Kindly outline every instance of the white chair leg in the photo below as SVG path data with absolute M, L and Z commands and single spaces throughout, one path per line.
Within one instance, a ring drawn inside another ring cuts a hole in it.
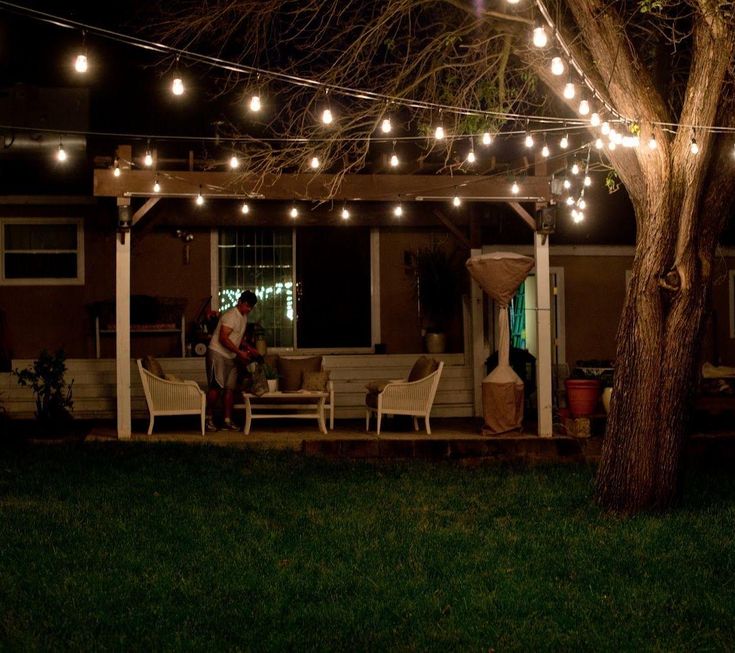
M 380 435 L 381 423 L 382 417 L 382 413 L 379 411 L 377 414 L 377 426 L 376 435 Z
M 413 422 L 414 430 L 417 431 L 419 430 L 418 421 L 418 419 L 415 415 L 413 418 Z
M 333 396 L 330 402 L 330 407 L 329 411 L 330 413 L 330 418 L 329 422 L 330 424 L 329 428 L 330 430 L 334 430 L 334 401 Z
M 201 435 L 205 437 L 205 420 L 206 420 L 205 416 L 205 412 L 201 412 Z
M 152 433 L 154 422 L 154 415 L 152 414 L 151 413 L 149 421 L 149 425 L 147 433 L 149 435 L 153 434 Z
M 430 435 L 431 433 L 430 425 L 429 420 L 429 416 L 428 413 L 425 417 L 425 426 L 427 434 Z
M 370 421 L 371 411 L 368 409 L 366 409 L 366 432 L 368 432 L 370 428 Z

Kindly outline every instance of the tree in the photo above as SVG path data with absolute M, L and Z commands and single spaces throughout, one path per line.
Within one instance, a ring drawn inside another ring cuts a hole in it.
M 368 3 L 357 0 L 246 1 L 221 0 L 214 6 L 194 2 L 169 15 L 162 36 L 192 48 L 212 46 L 228 57 L 337 87 L 356 89 L 430 109 L 444 103 L 489 112 L 482 117 L 427 110 L 415 126 L 419 131 L 439 122 L 458 133 L 468 134 L 498 126 L 515 112 L 551 112 L 563 101 L 559 79 L 547 71 L 548 60 L 528 48 L 529 25 L 542 14 L 553 22 L 560 42 L 605 106 L 608 115 L 641 136 L 644 146 L 604 150 L 631 199 L 636 213 L 637 241 L 630 285 L 618 331 L 614 396 L 597 482 L 596 499 L 607 509 L 626 513 L 670 507 L 677 497 L 685 429 L 711 286 L 714 256 L 721 230 L 732 210 L 735 185 L 733 165 L 735 17 L 733 3 L 719 0 L 608 2 L 600 0 L 550 0 L 511 10 L 500 2 L 489 8 L 469 0 L 385 0 Z M 250 149 L 252 169 L 298 168 L 310 154 L 339 164 L 345 173 L 366 165 L 370 137 L 398 104 L 351 99 L 329 141 L 318 130 L 314 114 L 338 96 L 305 82 L 294 87 L 268 126 L 276 131 L 309 139 L 306 153 L 303 144 Z M 448 147 L 444 156 L 447 170 L 460 165 L 457 148 Z M 540 80 L 557 100 L 547 100 L 535 82 Z M 243 82 L 233 73 L 223 88 Z M 266 81 L 254 75 L 248 82 L 260 88 Z M 700 154 L 690 152 L 691 139 L 696 139 Z M 653 136 L 657 148 L 644 145 Z

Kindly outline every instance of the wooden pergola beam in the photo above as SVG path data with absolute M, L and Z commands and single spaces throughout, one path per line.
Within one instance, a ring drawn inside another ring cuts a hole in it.
M 328 174 L 295 174 L 267 175 L 263 178 L 230 172 L 175 172 L 121 169 L 117 178 L 110 169 L 96 169 L 94 173 L 94 195 L 98 197 L 154 197 L 152 186 L 157 176 L 162 191 L 155 197 L 194 197 L 201 191 L 207 197 L 241 198 L 298 201 L 443 201 L 458 196 L 467 201 L 498 202 L 547 202 L 551 199 L 550 177 L 525 177 L 518 195 L 513 195 L 505 177 L 466 175 L 452 177 L 439 175 L 369 175 L 355 174 L 342 177 Z

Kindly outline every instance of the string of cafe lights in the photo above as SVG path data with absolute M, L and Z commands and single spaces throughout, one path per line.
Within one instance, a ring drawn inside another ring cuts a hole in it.
M 535 144 L 534 136 L 543 135 L 544 141 L 542 156 L 547 158 L 550 153 L 547 142 L 547 133 L 562 129 L 565 133 L 559 141 L 561 149 L 568 147 L 568 133 L 589 127 L 600 128 L 595 143 L 596 149 L 640 146 L 640 139 L 635 129 L 635 121 L 620 115 L 603 97 L 586 77 L 572 55 L 570 48 L 560 36 L 542 0 L 535 3 L 566 58 L 568 77 L 562 93 L 570 101 L 577 94 L 572 75 L 572 67 L 592 94 L 593 100 L 598 101 L 611 116 L 609 120 L 602 120 L 600 112 L 593 111 L 589 101 L 582 95 L 578 111 L 582 118 L 539 116 L 500 112 L 480 111 L 436 103 L 412 101 L 362 90 L 327 84 L 318 81 L 231 62 L 145 40 L 63 18 L 0 0 L 0 7 L 64 27 L 82 30 L 82 49 L 73 62 L 78 74 L 85 74 L 89 66 L 85 41 L 87 32 L 130 45 L 176 56 L 173 75 L 172 92 L 176 95 L 184 95 L 185 87 L 178 65 L 181 58 L 239 73 L 256 74 L 256 80 L 263 76 L 294 84 L 323 90 L 327 99 L 330 91 L 360 99 L 386 102 L 386 106 L 396 105 L 441 112 L 454 113 L 467 116 L 501 117 L 508 121 L 525 119 L 527 127 L 523 132 L 517 130 L 502 132 L 504 139 L 523 133 L 525 146 L 532 149 Z M 394 146 L 390 162 L 393 169 L 401 165 L 394 148 L 397 141 L 424 140 L 427 136 L 406 136 L 390 135 L 393 126 L 389 117 L 382 120 L 380 130 L 385 136 L 344 137 L 336 140 L 346 141 L 369 140 L 377 142 L 392 141 Z M 187 140 L 229 142 L 235 145 L 244 139 L 217 137 L 176 137 L 157 135 L 103 134 L 125 138 L 145 138 L 148 142 L 143 166 L 151 167 L 150 140 Z M 440 121 L 434 129 L 434 140 L 452 142 L 468 138 L 469 146 L 465 162 L 470 165 L 476 162 L 475 135 L 448 135 Z M 543 25 L 535 25 L 532 35 L 532 44 L 541 49 L 547 48 L 549 38 Z M 259 138 L 254 141 L 319 143 L 334 138 Z M 556 77 L 565 73 L 564 61 L 559 56 L 551 58 L 551 70 Z M 251 96 L 248 107 L 252 112 L 259 112 L 264 105 L 258 91 Z M 335 117 L 328 103 L 321 113 L 321 121 L 326 126 L 333 124 Z M 499 135 L 486 132 L 476 138 L 484 145 L 488 145 Z M 309 159 L 308 167 L 315 171 L 324 166 L 316 155 Z M 56 158 L 63 163 L 67 158 L 61 137 Z M 731 128 L 698 126 L 698 128 L 719 133 L 735 130 Z M 693 129 L 690 152 L 696 155 L 699 150 Z M 234 153 L 229 159 L 230 169 L 239 167 L 239 159 Z M 529 129 L 531 119 L 535 123 L 560 126 Z M 682 125 L 667 123 L 667 127 L 672 131 Z M 656 147 L 655 138 L 648 141 L 648 147 Z M 119 162 L 115 162 L 115 174 L 119 174 Z M 517 193 L 517 182 L 513 182 L 513 192 Z M 508 0 L 508 4 L 518 4 L 518 0 Z M 154 187 L 161 188 L 157 177 Z M 628 128 L 626 134 L 617 127 Z M 197 197 L 198 204 L 202 198 L 201 191 Z M 85 135 L 104 135 L 89 132 Z M 606 144 L 600 136 L 607 136 Z

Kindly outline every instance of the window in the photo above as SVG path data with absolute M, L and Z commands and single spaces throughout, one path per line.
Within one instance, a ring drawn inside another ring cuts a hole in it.
M 3 255 L 0 259 L 1 271 L 0 282 L 6 285 L 82 285 L 84 281 L 83 236 L 83 220 L 76 218 L 2 218 L 0 222 L 0 251 Z
M 372 344 L 371 321 L 371 236 L 369 228 L 321 228 L 304 230 L 248 228 L 219 230 L 218 259 L 219 286 L 217 290 L 220 310 L 234 306 L 242 289 L 251 288 L 258 294 L 259 301 L 249 318 L 251 322 L 259 322 L 265 329 L 269 346 L 287 348 L 332 348 L 355 349 L 370 348 Z

